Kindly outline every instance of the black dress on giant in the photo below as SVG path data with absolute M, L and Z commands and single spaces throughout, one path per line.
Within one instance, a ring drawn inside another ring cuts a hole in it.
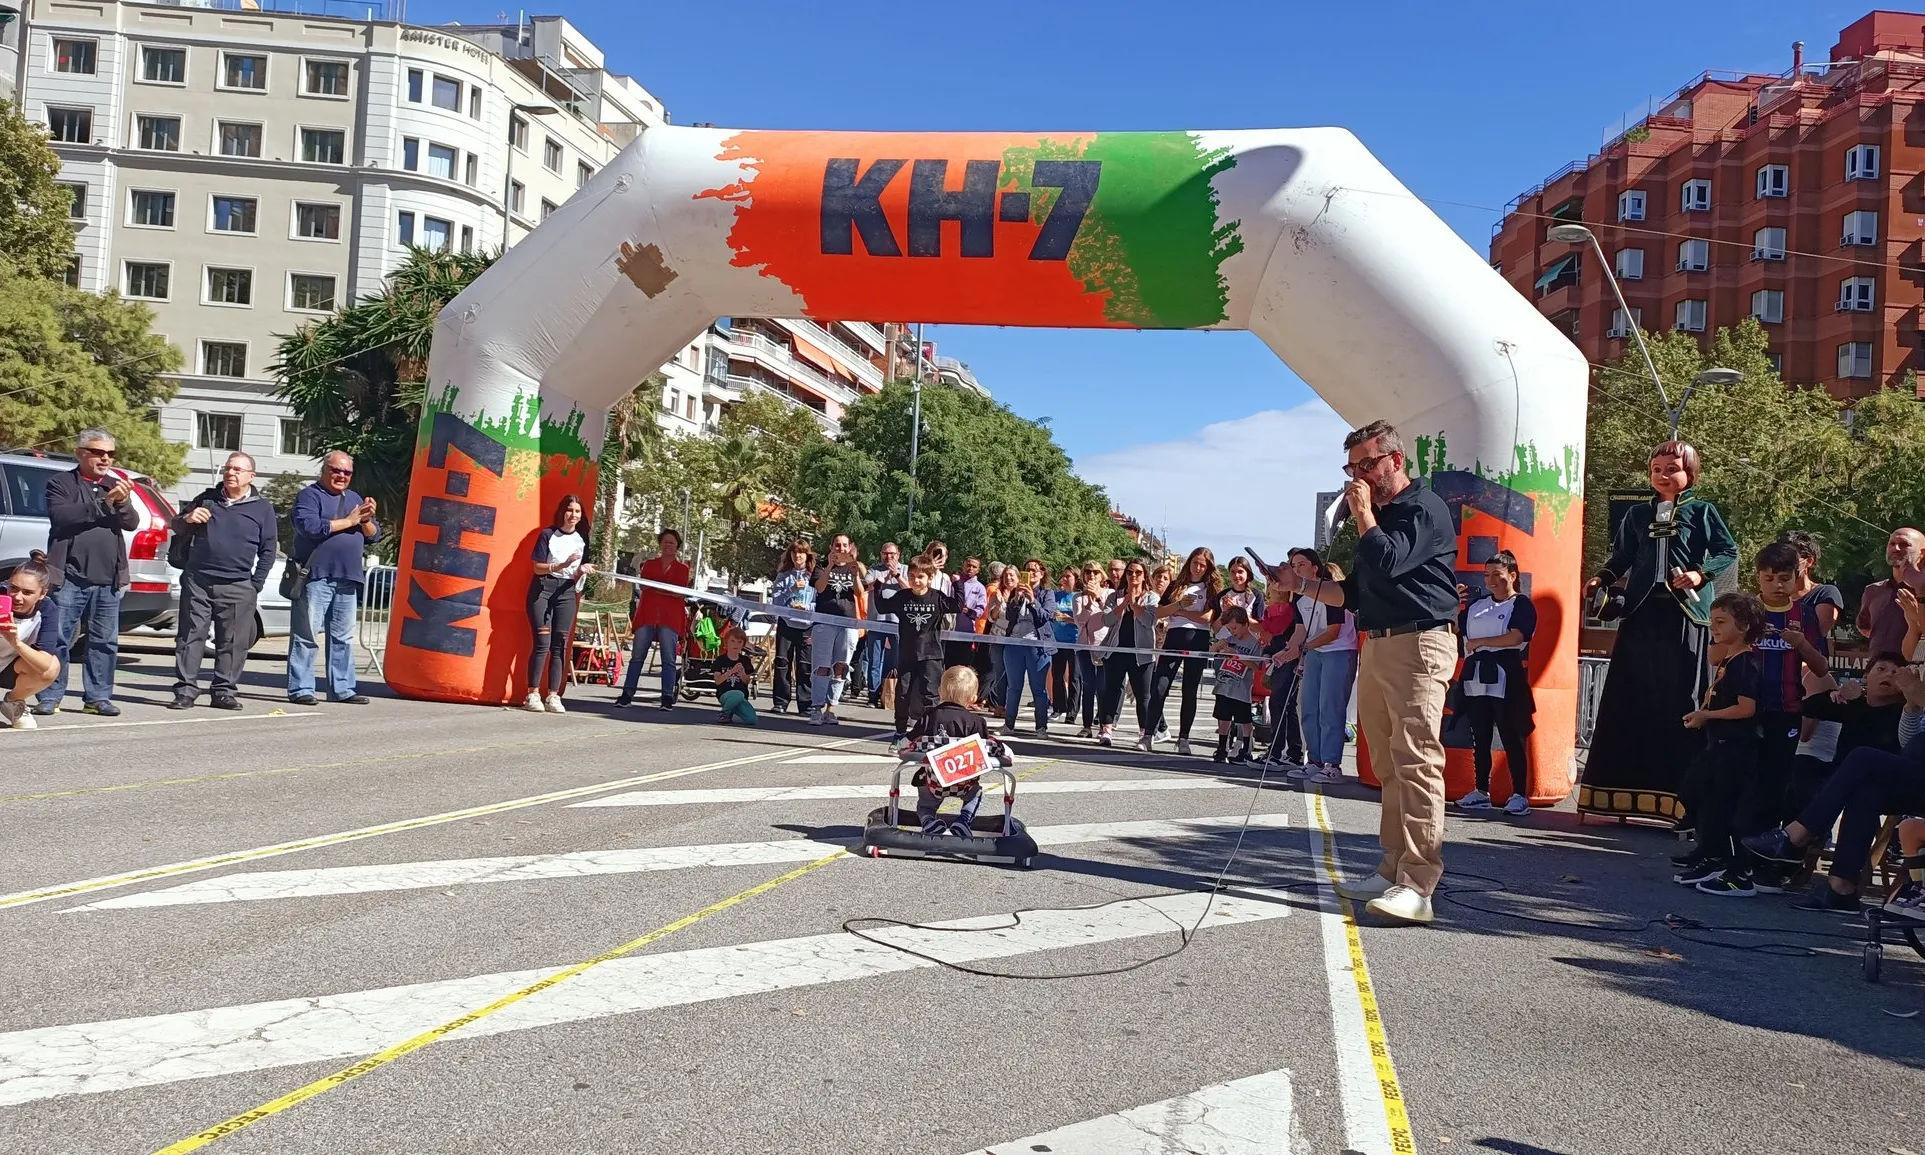
M 1623 581 L 1621 618 L 1580 784 L 1578 810 L 1585 814 L 1678 822 L 1686 817 L 1681 787 L 1688 767 L 1703 744 L 1702 733 L 1684 728 L 1682 718 L 1700 704 L 1708 675 L 1706 627 L 1713 598 L 1712 579 L 1737 562 L 1737 546 L 1715 505 L 1694 498 L 1688 489 L 1680 494 L 1668 520 L 1660 521 L 1658 498 L 1627 511 L 1613 535 L 1613 553 L 1597 576 L 1606 588 Z M 1673 590 L 1666 579 L 1675 569 L 1703 573 L 1706 584 L 1694 591 Z

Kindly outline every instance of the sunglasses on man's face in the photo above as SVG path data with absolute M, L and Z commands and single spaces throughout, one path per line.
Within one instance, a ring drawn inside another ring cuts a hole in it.
M 353 472 L 352 468 L 327 467 L 327 471 L 330 475 L 339 476 L 352 476 Z
M 111 460 L 115 459 L 116 455 L 116 451 L 112 449 L 102 449 L 91 447 L 80 447 L 79 453 Z

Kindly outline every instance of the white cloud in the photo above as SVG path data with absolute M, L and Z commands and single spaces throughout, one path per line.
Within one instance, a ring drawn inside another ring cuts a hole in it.
M 1318 398 L 1285 410 L 1270 410 L 1210 425 L 1180 439 L 1139 445 L 1083 457 L 1076 462 L 1079 475 L 1105 488 L 1113 504 L 1161 536 L 1179 555 L 1198 545 L 1210 546 L 1220 563 L 1252 546 L 1268 561 L 1279 562 L 1288 548 L 1314 543 L 1315 493 L 1337 489 L 1342 485 L 1343 439 L 1351 427 Z

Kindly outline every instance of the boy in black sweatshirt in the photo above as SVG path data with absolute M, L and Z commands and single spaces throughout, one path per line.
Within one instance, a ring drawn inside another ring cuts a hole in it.
M 940 637 L 945 614 L 960 613 L 960 598 L 933 586 L 936 564 L 928 556 L 918 556 L 910 562 L 908 587 L 879 587 L 876 597 L 877 613 L 897 615 L 899 681 L 895 709 L 895 744 L 903 743 L 917 719 L 936 706 L 939 686 L 944 677 L 944 647 Z

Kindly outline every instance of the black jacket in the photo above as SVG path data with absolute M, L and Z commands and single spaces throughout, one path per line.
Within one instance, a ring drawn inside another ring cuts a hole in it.
M 190 538 L 186 571 L 209 583 L 230 583 L 249 580 L 257 592 L 262 590 L 278 553 L 277 516 L 272 504 L 251 487 L 242 498 L 231 503 L 225 499 L 222 488 L 216 485 L 200 493 L 174 520 L 173 530 Z M 195 508 L 208 508 L 212 520 L 198 527 L 184 520 Z
M 102 498 L 118 479 L 111 476 L 107 486 L 83 479 L 77 469 L 52 476 L 46 483 L 45 496 L 50 525 L 48 555 L 54 585 L 61 585 L 69 574 L 94 585 L 111 585 L 124 591 L 130 583 L 125 533 L 140 527 L 140 510 L 132 493 L 122 505 L 108 507 Z

